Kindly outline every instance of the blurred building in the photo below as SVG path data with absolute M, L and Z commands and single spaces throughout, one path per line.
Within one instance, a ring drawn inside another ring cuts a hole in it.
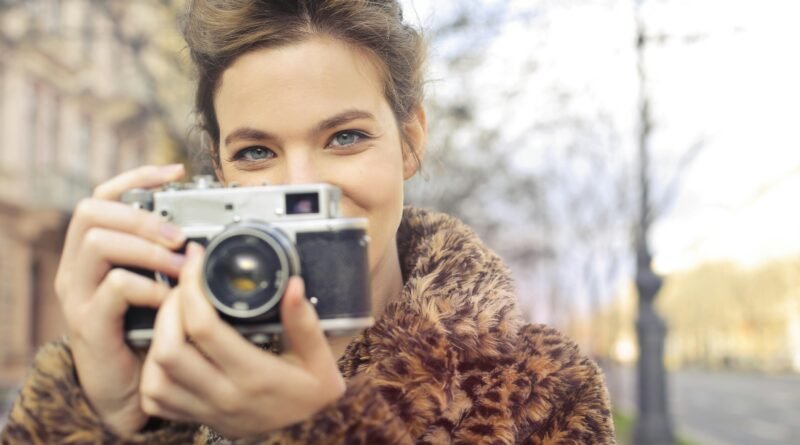
M 71 210 L 81 198 L 90 196 L 94 186 L 120 172 L 145 163 L 162 163 L 175 160 L 175 142 L 163 120 L 163 109 L 154 99 L 149 77 L 142 73 L 145 41 L 125 38 L 134 34 L 136 22 L 120 8 L 127 4 L 140 10 L 152 2 L 96 2 L 89 0 L 0 1 L 0 252 L 0 357 L 0 392 L 19 383 L 38 346 L 63 334 L 64 324 L 59 305 L 53 290 L 53 282 Z
M 665 355 L 665 362 L 670 369 L 693 367 L 706 369 L 769 372 L 800 372 L 800 262 L 795 258 L 785 258 L 763 263 L 757 266 L 747 267 L 730 262 L 711 262 L 673 274 L 665 279 L 665 285 L 655 301 L 668 326 Z M 620 363 L 629 364 L 635 362 L 635 336 L 633 330 L 636 314 L 636 296 L 633 290 L 620 295 L 606 310 L 598 312 L 592 320 L 594 350 L 601 356 L 611 358 Z M 608 331 L 611 335 L 597 335 Z

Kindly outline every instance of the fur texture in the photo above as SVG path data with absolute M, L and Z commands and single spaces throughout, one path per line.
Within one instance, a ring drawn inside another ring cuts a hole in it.
M 600 370 L 574 344 L 554 330 L 544 326 L 523 325 L 518 312 L 509 273 L 498 257 L 484 246 L 472 231 L 451 217 L 407 208 L 397 237 L 405 286 L 401 296 L 388 304 L 383 316 L 349 345 L 339 364 L 348 384 L 345 396 L 308 420 L 258 438 L 235 441 L 239 444 L 576 444 L 615 444 L 608 398 Z M 204 427 L 167 423 L 158 429 L 125 439 L 117 437 L 101 423 L 83 396 L 74 373 L 68 346 L 62 342 L 43 348 L 12 411 L 7 427 L 0 437 L 1 444 L 178 443 L 212 444 L 229 442 Z

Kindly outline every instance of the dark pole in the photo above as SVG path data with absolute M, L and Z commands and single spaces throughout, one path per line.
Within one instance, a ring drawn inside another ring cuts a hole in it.
M 641 0 L 637 0 L 635 13 L 637 38 L 636 43 L 638 70 L 640 82 L 639 107 L 640 121 L 638 147 L 639 151 L 638 179 L 640 191 L 639 216 L 635 237 L 636 263 L 636 285 L 639 297 L 638 314 L 636 325 L 639 348 L 639 359 L 637 369 L 637 394 L 638 414 L 635 424 L 633 441 L 635 445 L 673 445 L 675 441 L 668 409 L 666 372 L 663 363 L 664 342 L 666 334 L 666 325 L 654 309 L 653 302 L 662 285 L 662 279 L 652 271 L 652 259 L 648 243 L 648 236 L 653 214 L 650 200 L 649 161 L 648 145 L 652 128 L 652 120 L 649 98 L 646 88 L 646 73 L 644 63 L 644 54 L 646 42 L 645 26 L 641 18 L 640 9 Z

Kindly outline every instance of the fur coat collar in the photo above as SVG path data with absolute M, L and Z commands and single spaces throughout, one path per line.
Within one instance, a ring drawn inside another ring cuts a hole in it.
M 388 303 L 382 316 L 350 344 L 338 364 L 349 385 L 344 397 L 308 420 L 258 438 L 236 441 L 245 444 L 317 443 L 400 444 L 509 444 L 518 443 L 541 444 L 615 443 L 608 401 L 601 373 L 593 362 L 582 356 L 574 344 L 549 327 L 524 325 L 518 310 L 510 275 L 500 259 L 465 225 L 445 215 L 407 208 L 397 237 L 404 283 L 401 297 Z M 60 443 L 83 443 L 68 438 L 96 439 L 114 437 L 91 410 L 76 384 L 67 345 L 57 344 L 43 350 L 15 408 L 3 439 L 23 436 L 55 439 Z M 227 443 L 206 428 L 195 429 L 188 425 L 167 424 L 163 428 L 125 439 L 114 438 L 121 443 Z M 44 401 L 43 392 L 54 391 L 54 397 Z

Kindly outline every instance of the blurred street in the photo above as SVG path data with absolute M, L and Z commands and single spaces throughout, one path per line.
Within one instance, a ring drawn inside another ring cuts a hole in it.
M 676 433 L 700 445 L 794 445 L 800 443 L 800 375 L 766 375 L 726 372 L 682 371 L 669 374 L 670 403 Z M 607 373 L 609 385 L 615 395 L 615 407 L 631 414 L 634 406 L 635 369 L 631 368 L 621 368 Z
M 694 371 L 671 374 L 674 416 L 679 430 L 684 431 L 693 438 L 708 445 L 721 444 L 739 444 L 784 445 L 800 443 L 800 376 L 772 376 L 731 373 L 713 373 Z

